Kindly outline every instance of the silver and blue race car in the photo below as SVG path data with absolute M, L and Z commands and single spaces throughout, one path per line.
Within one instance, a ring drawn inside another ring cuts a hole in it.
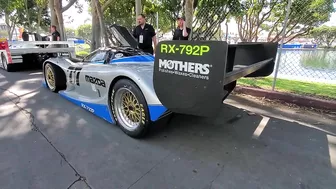
M 163 117 L 172 113 L 179 113 L 200 116 L 215 116 L 224 100 L 236 86 L 236 80 L 242 77 L 261 77 L 270 75 L 273 71 L 277 47 L 277 43 L 245 43 L 230 45 L 222 41 L 163 41 L 158 44 L 154 56 L 143 52 L 133 45 L 136 41 L 129 32 L 125 32 L 125 28 L 118 26 L 114 26 L 114 34 L 122 45 L 118 46 L 99 48 L 82 59 L 61 56 L 50 58 L 43 63 L 44 84 L 50 91 L 58 93 L 66 99 L 113 124 L 119 125 L 126 134 L 132 137 L 141 137 L 145 135 L 150 125 Z

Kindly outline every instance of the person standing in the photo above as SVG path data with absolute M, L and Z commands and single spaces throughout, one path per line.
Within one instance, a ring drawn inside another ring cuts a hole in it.
M 60 34 L 57 30 L 56 26 L 54 25 L 52 25 L 51 28 L 52 37 L 52 41 L 60 41 Z
M 173 40 L 188 40 L 189 38 L 190 32 L 191 34 L 191 29 L 187 27 L 186 26 L 185 22 L 183 17 L 178 17 L 177 19 L 177 23 L 178 27 L 175 30 L 173 36 Z
M 146 23 L 145 16 L 144 14 L 141 14 L 137 16 L 138 26 L 135 27 L 133 31 L 133 36 L 137 39 L 138 45 L 139 48 L 143 51 L 147 53 L 154 54 L 156 45 L 157 43 L 156 37 L 156 33 L 154 27 L 151 25 Z
M 54 25 L 52 25 L 50 29 L 51 33 L 52 33 L 51 36 L 52 34 L 51 39 L 53 41 L 60 41 L 60 34 L 57 30 L 56 26 Z M 51 45 L 50 45 L 46 48 L 62 48 L 62 45 L 60 44 L 53 44 Z M 49 56 L 53 57 L 57 57 L 58 55 L 58 53 L 50 53 Z

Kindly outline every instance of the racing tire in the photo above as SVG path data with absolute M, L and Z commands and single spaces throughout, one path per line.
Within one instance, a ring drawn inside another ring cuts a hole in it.
M 1 54 L 1 61 L 3 69 L 7 71 L 8 72 L 13 72 L 14 70 L 13 65 L 9 65 L 5 55 L 2 53 Z
M 57 92 L 66 88 L 66 80 L 65 75 L 60 68 L 59 68 L 53 64 L 49 63 L 46 63 L 43 69 L 45 83 L 46 83 L 48 89 L 53 92 L 57 93 Z
M 110 105 L 113 117 L 117 124 L 121 129 L 125 133 L 129 136 L 135 138 L 140 138 L 144 136 L 147 132 L 151 123 L 150 119 L 149 114 L 148 106 L 144 96 L 138 86 L 132 81 L 128 79 L 121 79 L 115 83 L 112 89 L 110 100 Z

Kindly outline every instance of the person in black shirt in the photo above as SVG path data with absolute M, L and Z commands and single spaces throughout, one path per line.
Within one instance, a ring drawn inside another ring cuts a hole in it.
M 156 35 L 155 30 L 152 25 L 146 23 L 145 16 L 142 14 L 140 14 L 137 19 L 139 25 L 134 28 L 133 32 L 133 36 L 137 39 L 138 45 L 138 47 L 143 51 L 152 54 L 154 54 L 155 50 L 155 47 L 157 43 L 156 39 Z M 154 49 L 152 44 L 152 43 L 154 43 Z
M 57 30 L 55 25 L 52 25 L 50 29 L 50 30 L 52 34 L 51 34 L 52 36 L 51 37 L 52 41 L 60 41 L 60 34 Z M 62 45 L 60 44 L 52 44 L 47 47 L 48 48 L 62 48 Z M 57 53 L 49 53 L 49 56 L 53 57 L 57 57 Z
M 52 25 L 51 28 L 52 37 L 52 41 L 60 41 L 60 34 L 57 30 L 55 25 Z
M 189 38 L 190 32 L 191 34 L 191 29 L 187 27 L 186 26 L 184 19 L 185 18 L 179 17 L 177 18 L 177 22 L 178 26 L 177 29 L 175 29 L 173 36 L 173 40 L 188 40 Z

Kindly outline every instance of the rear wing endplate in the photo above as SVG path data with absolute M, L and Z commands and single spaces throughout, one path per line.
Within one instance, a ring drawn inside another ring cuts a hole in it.
M 224 90 L 224 86 L 231 83 L 242 77 L 262 77 L 270 75 L 273 71 L 277 50 L 278 43 L 242 43 L 233 45 L 229 45 L 224 41 L 162 41 L 156 46 L 153 79 L 154 87 L 156 94 L 163 105 L 173 112 L 178 113 L 200 116 L 215 116 L 219 111 L 222 105 L 223 99 L 226 94 Z

